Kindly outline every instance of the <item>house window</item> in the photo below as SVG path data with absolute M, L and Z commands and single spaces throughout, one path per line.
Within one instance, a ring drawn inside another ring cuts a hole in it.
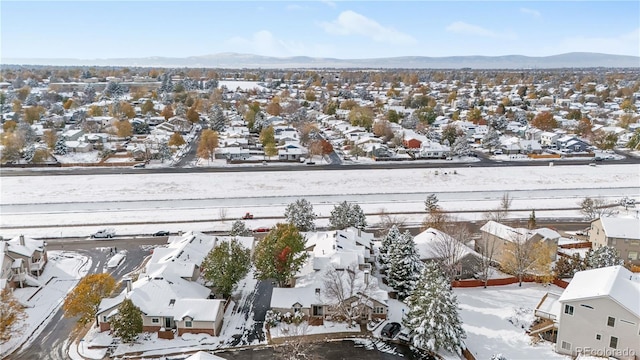
M 607 325 L 611 327 L 614 327 L 615 325 L 615 318 L 613 317 L 608 317 Z
M 301 305 L 299 304 L 295 304 L 293 307 L 294 313 L 296 313 L 300 312 L 301 308 Z
M 569 315 L 573 315 L 574 311 L 574 307 L 566 304 L 564 309 L 564 313 Z
M 565 350 L 569 350 L 570 352 L 571 348 L 571 343 L 565 342 L 567 341 L 562 341 L 561 347 Z
M 601 340 L 601 335 L 600 334 L 596 334 L 596 340 Z
M 107 316 L 103 316 L 103 322 L 106 322 L 104 323 L 108 322 Z
M 313 305 L 312 310 L 313 317 L 314 316 L 323 316 L 323 306 L 319 305 Z
M 385 310 L 384 307 L 378 306 L 377 306 L 373 308 L 373 313 L 376 314 L 382 314 L 386 313 L 383 311 Z
M 152 318 L 152 323 L 157 324 L 155 323 L 159 323 L 159 318 Z
M 611 336 L 610 341 L 609 347 L 615 349 L 617 348 L 618 340 L 618 338 L 613 336 Z
M 185 323 L 185 327 L 187 328 L 191 328 L 192 326 L 192 321 L 186 320 Z
M 630 260 L 634 261 L 638 259 L 638 252 L 636 251 L 630 251 L 628 254 L 628 260 Z

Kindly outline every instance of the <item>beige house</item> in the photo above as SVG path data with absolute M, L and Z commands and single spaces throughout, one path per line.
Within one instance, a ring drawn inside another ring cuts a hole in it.
M 637 359 L 637 354 L 640 354 L 640 276 L 631 272 L 621 265 L 578 272 L 558 300 L 556 325 L 557 329 L 556 349 L 558 353 L 574 356 L 581 354 L 616 358 L 621 359 Z
M 622 218 L 604 217 L 591 222 L 591 226 L 589 232 L 589 240 L 591 241 L 593 250 L 605 246 L 610 246 L 615 248 L 619 252 L 620 256 L 626 263 L 630 263 L 636 265 L 640 265 L 640 219 L 632 218 Z
M 493 253 L 493 260 L 499 263 L 503 262 L 507 247 L 510 242 L 535 241 L 541 241 L 547 243 L 551 248 L 552 261 L 556 260 L 558 241 L 561 237 L 559 233 L 549 228 L 543 228 L 531 230 L 523 228 L 515 228 L 493 221 L 489 221 L 480 228 L 481 238 L 476 241 L 475 250 L 479 253 L 484 255 L 489 248 Z

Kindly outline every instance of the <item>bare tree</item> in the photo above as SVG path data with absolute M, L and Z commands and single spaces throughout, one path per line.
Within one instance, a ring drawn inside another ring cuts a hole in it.
M 282 326 L 286 326 L 287 335 L 283 343 L 274 348 L 274 354 L 276 359 L 290 360 L 305 359 L 309 360 L 318 358 L 314 355 L 309 353 L 312 349 L 311 342 L 313 341 L 307 336 L 309 326 L 308 322 L 303 322 L 298 324 L 294 323 L 280 325 Z
M 350 322 L 357 321 L 365 309 L 367 301 L 371 294 L 377 287 L 370 281 L 368 272 L 359 270 L 357 264 L 353 264 L 343 270 L 339 270 L 334 267 L 326 271 L 323 280 L 324 290 L 324 296 L 329 303 L 330 308 L 338 319 Z M 357 297 L 352 301 L 346 301 L 354 296 Z
M 601 217 L 607 217 L 611 216 L 615 214 L 615 212 L 611 205 L 607 203 L 604 199 L 600 198 L 596 198 L 586 197 L 578 204 L 580 207 L 580 211 L 585 217 L 589 221 L 597 219 Z
M 482 236 L 479 242 L 476 242 L 476 249 L 482 256 L 479 263 L 479 271 L 481 275 L 481 279 L 484 284 L 484 288 L 486 288 L 489 280 L 491 269 L 494 265 L 494 258 L 496 254 L 497 246 L 496 242 L 491 240 L 489 235 L 483 231 Z
M 223 221 L 225 221 L 227 218 L 227 210 L 228 209 L 220 207 L 218 211 L 219 219 Z
M 508 193 L 504 193 L 500 201 L 500 204 L 494 209 L 486 213 L 485 216 L 486 220 L 490 221 L 491 220 L 500 223 L 504 221 L 507 217 L 511 208 L 512 203 L 512 199 Z
M 469 229 L 463 224 L 455 222 L 450 222 L 445 225 L 445 231 L 439 231 L 436 235 L 436 240 L 434 244 L 434 251 L 441 264 L 445 274 L 450 279 L 454 279 L 458 271 L 460 261 L 467 251 L 466 246 L 462 243 L 470 237 Z
M 520 287 L 525 276 L 530 275 L 541 276 L 547 278 L 551 273 L 552 249 L 546 242 L 529 240 L 527 232 L 523 232 L 513 235 L 512 241 L 505 246 L 503 259 L 501 265 L 506 272 L 518 277 Z
M 445 228 L 446 224 L 450 223 L 451 219 L 449 215 L 440 209 L 439 208 L 429 212 L 423 221 L 422 225 L 422 229 L 432 228 L 443 231 Z
M 380 232 L 384 234 L 388 233 L 388 232 L 394 225 L 398 228 L 403 228 L 406 224 L 406 217 L 397 216 L 393 216 L 385 211 L 387 210 L 382 207 L 379 211 L 380 217 Z

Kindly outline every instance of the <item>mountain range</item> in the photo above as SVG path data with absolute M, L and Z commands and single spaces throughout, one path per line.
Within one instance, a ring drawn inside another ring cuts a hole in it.
M 416 69 L 458 69 L 462 68 L 483 69 L 536 69 L 601 67 L 616 68 L 640 68 L 640 56 L 615 55 L 598 53 L 574 52 L 550 56 L 536 57 L 517 55 L 493 56 L 460 56 L 438 57 L 412 56 L 353 59 L 323 58 L 302 56 L 292 57 L 272 57 L 249 54 L 229 53 L 221 53 L 201 56 L 177 57 L 110 58 L 104 59 L 40 58 L 2 58 L 2 64 L 23 65 L 86 66 L 124 66 L 157 67 L 224 68 L 305 68 L 309 69 L 320 68 L 362 68 L 373 69 L 380 68 L 389 69 L 393 68 Z

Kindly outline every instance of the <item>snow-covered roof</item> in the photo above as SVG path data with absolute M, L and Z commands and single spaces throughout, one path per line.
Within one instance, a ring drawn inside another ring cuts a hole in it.
M 216 355 L 211 354 L 204 351 L 200 351 L 186 358 L 185 360 L 225 360 L 225 359 Z
M 23 256 L 30 257 L 36 252 L 44 252 L 44 240 L 37 240 L 21 235 L 7 241 L 8 246 L 7 251 L 15 253 Z
M 219 299 L 177 299 L 173 307 L 174 318 L 182 320 L 186 317 L 189 317 L 198 321 L 216 321 L 218 312 L 220 307 L 224 306 L 225 300 Z
M 184 315 L 185 308 L 181 306 L 176 306 L 178 300 L 189 299 L 207 299 L 211 291 L 207 288 L 197 283 L 185 280 L 179 277 L 169 274 L 165 274 L 161 277 L 143 276 L 132 284 L 132 291 L 127 294 L 134 304 L 139 307 L 142 312 L 148 315 L 155 316 L 172 316 L 178 318 L 179 315 Z
M 323 301 L 320 297 L 320 293 L 316 293 L 316 287 L 310 286 L 306 287 L 286 288 L 274 288 L 272 292 L 270 308 L 292 308 L 297 303 L 304 307 L 309 307 L 313 304 L 321 305 L 325 303 Z
M 453 241 L 459 244 L 459 251 L 454 252 L 460 257 L 457 259 L 451 259 L 455 262 L 459 261 L 459 259 L 470 254 L 476 255 L 479 259 L 482 256 L 449 235 L 436 229 L 429 228 L 414 237 L 416 249 L 421 260 L 428 260 L 441 258 L 443 255 L 438 253 L 438 244 L 442 241 Z
M 640 282 L 640 275 L 632 272 L 620 265 L 577 272 L 559 299 L 561 303 L 572 301 L 603 297 L 609 297 L 638 317 L 640 317 Z
M 598 220 L 600 220 L 603 228 L 607 237 L 615 238 L 630 239 L 640 239 L 640 219 L 634 218 L 603 217 Z
M 491 220 L 481 227 L 480 231 L 493 235 L 501 239 L 514 242 L 518 240 L 518 242 L 531 239 L 533 236 L 538 235 L 544 240 L 555 240 L 560 238 L 560 234 L 552 229 L 546 228 L 542 228 L 531 230 L 524 228 L 514 228 Z

